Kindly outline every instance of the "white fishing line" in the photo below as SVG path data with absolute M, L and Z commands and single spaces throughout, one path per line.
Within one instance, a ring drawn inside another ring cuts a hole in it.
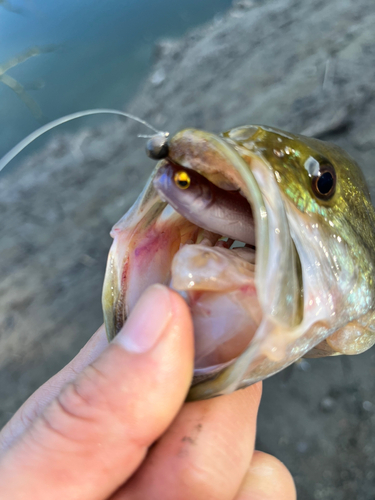
M 73 113 L 57 119 L 41 127 L 33 132 L 21 141 L 7 153 L 4 157 L 0 159 L 0 171 L 25 148 L 35 140 L 45 133 L 62 124 L 81 117 L 98 114 L 112 114 L 122 116 L 133 120 L 144 125 L 152 130 L 157 134 L 167 136 L 167 132 L 160 131 L 144 120 L 138 117 L 128 113 L 116 110 L 103 108 L 94 109 Z

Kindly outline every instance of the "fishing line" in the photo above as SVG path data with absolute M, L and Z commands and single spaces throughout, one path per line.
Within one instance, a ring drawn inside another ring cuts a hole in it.
M 138 117 L 128 113 L 116 110 L 103 108 L 94 109 L 73 113 L 57 119 L 41 127 L 33 132 L 21 141 L 7 153 L 4 157 L 0 159 L 0 171 L 25 148 L 35 140 L 45 133 L 58 126 L 81 117 L 98 114 L 110 114 L 119 115 L 133 120 L 144 125 L 154 131 L 158 135 L 166 137 L 170 134 L 166 132 L 160 131 L 144 120 Z

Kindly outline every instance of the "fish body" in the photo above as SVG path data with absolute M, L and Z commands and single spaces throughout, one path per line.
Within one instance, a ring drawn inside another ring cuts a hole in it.
M 108 337 L 112 338 L 119 330 L 140 295 L 148 285 L 158 282 L 172 287 L 184 297 L 192 311 L 197 348 L 194 377 L 188 399 L 203 399 L 227 393 L 268 377 L 304 356 L 328 356 L 363 352 L 375 343 L 375 289 L 373 280 L 375 260 L 375 214 L 363 175 L 353 159 L 337 146 L 268 127 L 251 125 L 236 128 L 219 135 L 193 129 L 182 130 L 169 140 L 167 157 L 159 161 L 138 200 L 113 229 L 114 242 L 110 252 L 103 290 L 103 306 Z M 190 172 L 205 185 L 206 201 L 202 204 L 203 197 L 189 198 L 192 206 L 184 205 L 185 189 L 172 200 L 175 187 L 159 183 L 171 165 L 179 172 Z M 239 199 L 239 218 L 244 221 L 241 230 L 230 232 L 234 193 Z M 226 247 L 220 236 L 240 240 L 245 248 Z M 206 186 L 215 186 L 214 202 L 207 191 Z M 222 224 L 212 221 L 222 218 Z M 246 247 L 254 243 L 255 250 Z

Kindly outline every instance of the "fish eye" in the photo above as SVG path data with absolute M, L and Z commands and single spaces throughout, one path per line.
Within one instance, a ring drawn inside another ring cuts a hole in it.
M 189 175 L 184 171 L 178 171 L 174 176 L 174 180 L 176 185 L 181 189 L 186 189 L 190 186 L 191 180 Z
M 326 163 L 320 164 L 319 173 L 312 178 L 312 188 L 314 193 L 318 198 L 326 200 L 332 197 L 335 191 L 336 185 L 336 175 L 334 167 L 331 164 Z

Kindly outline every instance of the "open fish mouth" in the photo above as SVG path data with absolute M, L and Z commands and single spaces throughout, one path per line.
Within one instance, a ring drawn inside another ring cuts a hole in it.
M 256 254 L 254 221 L 250 205 L 244 196 L 224 178 L 219 180 L 229 189 L 220 188 L 193 170 L 174 163 L 166 159 L 159 167 L 153 180 L 153 184 L 160 196 L 177 212 L 192 224 L 190 240 L 180 246 L 172 261 L 170 286 L 181 294 L 188 304 L 192 313 L 195 335 L 195 365 L 197 369 L 223 365 L 239 356 L 247 347 L 260 323 L 262 314 L 255 284 L 255 260 Z
M 162 283 L 172 287 L 184 297 L 191 310 L 194 324 L 196 353 L 194 377 L 189 398 L 200 399 L 226 393 L 264 378 L 287 366 L 303 354 L 290 355 L 290 342 L 296 338 L 293 328 L 301 322 L 303 306 L 302 280 L 298 255 L 291 237 L 284 205 L 272 171 L 263 158 L 248 150 L 245 155 L 226 139 L 215 135 L 195 130 L 186 130 L 171 138 L 168 158 L 159 162 L 147 185 L 134 205 L 112 230 L 114 242 L 109 255 L 103 291 L 103 304 L 106 328 L 110 339 L 117 334 L 144 289 L 154 283 Z M 200 214 L 206 214 L 207 206 L 203 206 L 191 213 L 162 191 L 163 179 L 169 173 L 169 180 L 184 172 L 211 185 L 215 190 L 215 202 L 222 222 L 205 217 L 201 225 Z M 231 197 L 239 219 L 243 219 L 245 227 L 232 229 L 236 221 L 226 220 L 226 211 L 221 209 Z M 242 239 L 234 239 L 237 234 L 244 235 Z
M 267 127 L 247 126 L 228 131 L 221 136 L 190 128 L 179 132 L 169 142 L 167 156 L 159 162 L 136 202 L 112 230 L 114 241 L 109 254 L 103 290 L 103 310 L 109 340 L 117 334 L 140 296 L 149 285 L 161 283 L 173 288 L 184 297 L 192 313 L 195 332 L 195 371 L 188 399 L 203 399 L 227 393 L 271 376 L 305 355 L 317 357 L 341 354 L 357 354 L 370 348 L 375 342 L 375 293 L 373 284 L 374 254 L 372 238 L 375 216 L 362 174 L 353 160 L 336 146 Z

